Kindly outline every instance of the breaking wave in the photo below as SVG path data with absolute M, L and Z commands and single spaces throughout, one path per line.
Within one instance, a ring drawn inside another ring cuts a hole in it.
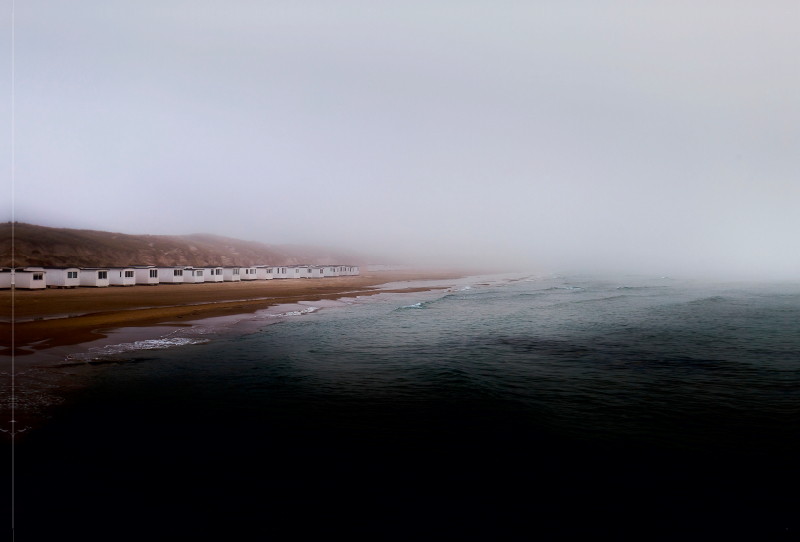
M 130 343 L 124 343 L 94 348 L 85 353 L 68 355 L 66 361 L 82 361 L 86 362 L 126 353 L 145 350 L 159 350 L 174 347 L 210 343 L 208 339 L 170 337 L 166 338 L 137 341 Z
M 282 313 L 267 315 L 265 315 L 266 318 L 270 318 L 292 316 L 300 316 L 305 314 L 309 314 L 321 310 L 317 307 L 309 307 L 309 308 L 296 311 L 290 311 Z
M 552 287 L 544 289 L 543 291 L 562 290 L 584 290 L 584 288 L 572 286 L 560 286 L 556 287 Z
M 410 309 L 426 309 L 429 305 L 438 300 L 427 300 L 429 301 L 424 301 L 412 304 L 413 305 L 404 306 L 397 309 L 397 310 Z M 450 296 L 446 296 L 444 297 L 448 297 Z

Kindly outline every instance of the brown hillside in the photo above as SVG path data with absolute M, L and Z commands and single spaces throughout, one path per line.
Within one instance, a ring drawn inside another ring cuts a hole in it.
M 206 234 L 196 234 L 181 236 L 157 235 L 132 235 L 100 231 L 53 228 L 21 223 L 15 223 L 15 265 L 64 266 L 190 265 L 198 266 L 211 265 L 250 265 L 263 264 L 276 265 L 345 263 L 359 265 L 367 261 L 357 254 L 314 247 L 287 245 L 271 245 Z M 0 266 L 11 266 L 11 222 L 0 224 Z

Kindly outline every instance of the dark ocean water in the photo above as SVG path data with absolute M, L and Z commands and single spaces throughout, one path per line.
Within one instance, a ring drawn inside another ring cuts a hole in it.
M 558 528 L 565 534 L 611 527 L 647 536 L 665 531 L 758 533 L 782 536 L 797 534 L 800 472 L 800 285 L 713 284 L 644 277 L 595 278 L 575 276 L 516 279 L 493 277 L 464 280 L 448 291 L 387 296 L 250 328 L 254 333 L 226 335 L 203 344 L 114 355 L 115 363 L 89 369 L 50 420 L 16 446 L 17 535 L 98 530 L 122 535 L 135 528 L 175 536 L 188 528 L 251 526 L 264 531 L 349 528 L 380 538 L 403 530 L 438 535 Z

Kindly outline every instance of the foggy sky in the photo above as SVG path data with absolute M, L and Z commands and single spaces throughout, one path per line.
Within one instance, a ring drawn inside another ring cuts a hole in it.
M 211 233 L 272 243 L 307 243 L 353 249 L 412 263 L 436 265 L 492 265 L 566 272 L 604 271 L 729 278 L 799 279 L 800 268 L 800 5 L 797 1 L 617 2 L 358 2 L 48 1 L 16 3 L 16 220 L 45 225 L 155 234 Z M 10 219 L 10 2 L 3 3 L 1 15 L 0 220 Z

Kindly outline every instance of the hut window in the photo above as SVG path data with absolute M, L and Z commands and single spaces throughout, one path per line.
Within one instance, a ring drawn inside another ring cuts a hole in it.
M 125 278 L 133 278 L 134 276 L 134 272 L 132 271 L 125 271 Z
M 173 276 L 183 276 L 183 270 L 179 270 L 175 269 L 177 270 L 173 270 Z
M 203 276 L 203 272 L 204 271 L 200 270 L 196 272 L 197 276 L 201 277 Z
M 157 270 L 155 269 L 151 269 L 149 272 L 149 277 L 152 278 L 157 278 Z
M 41 273 L 36 273 L 34 274 L 33 275 L 33 279 L 34 281 L 43 280 L 43 274 Z
M 77 272 L 74 272 L 71 271 L 67 272 L 67 278 L 69 279 L 73 279 L 77 278 Z
M 99 271 L 98 274 L 98 279 L 102 280 L 106 280 L 108 278 L 107 273 L 106 271 Z

